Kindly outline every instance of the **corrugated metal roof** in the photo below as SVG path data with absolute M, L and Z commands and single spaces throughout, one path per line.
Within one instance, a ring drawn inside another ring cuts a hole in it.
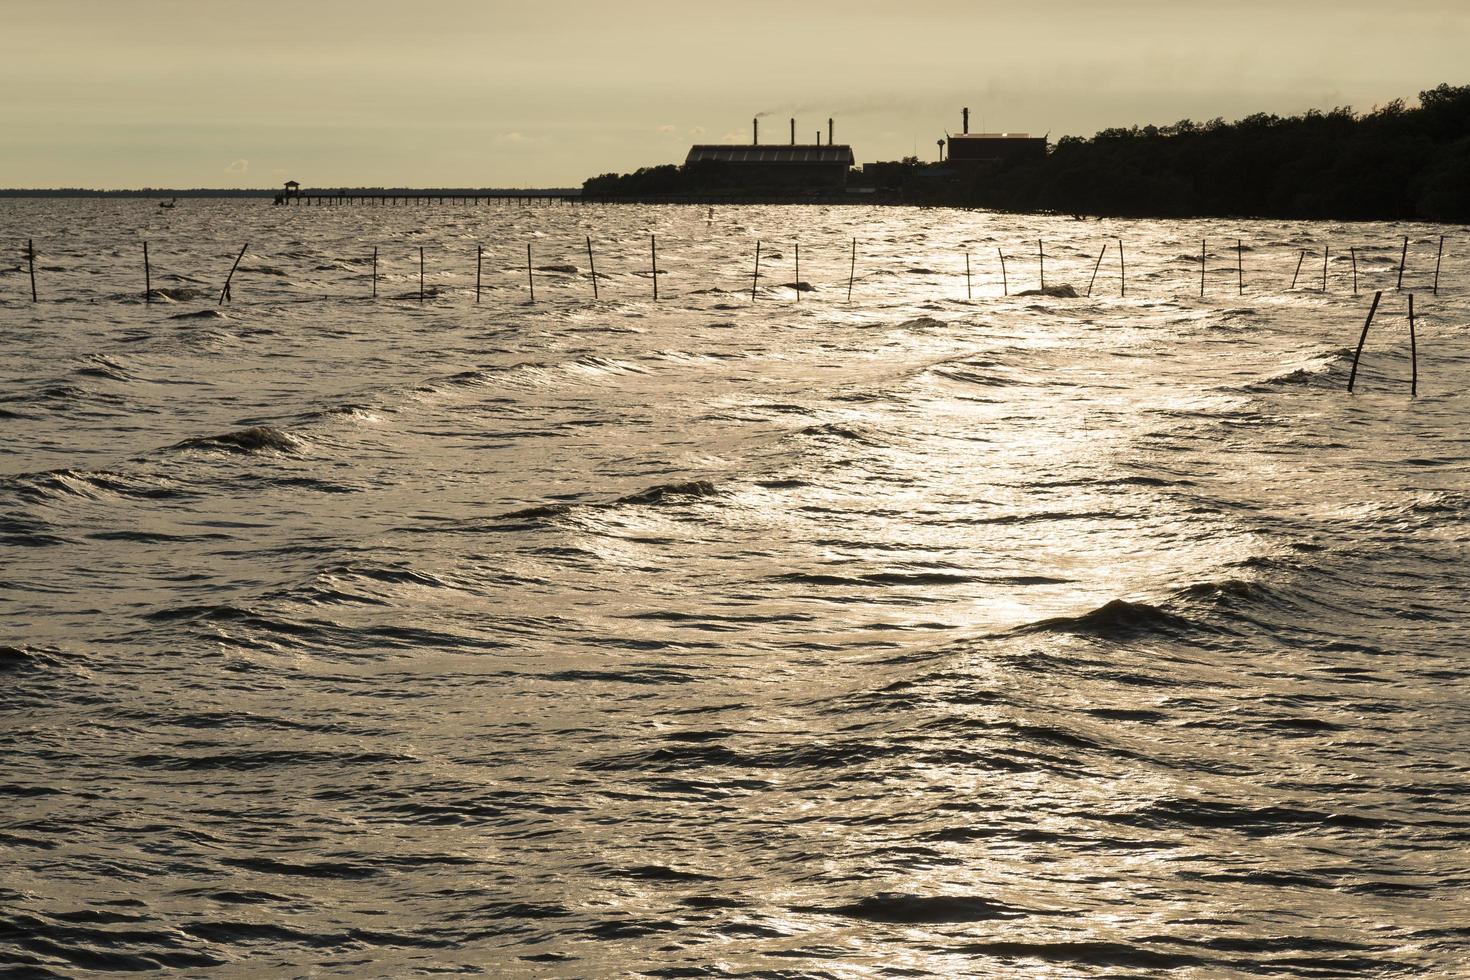
M 697 145 L 691 148 L 686 159 L 686 164 L 707 161 L 742 164 L 822 164 L 852 166 L 855 160 L 851 147 L 843 144 L 823 145 Z

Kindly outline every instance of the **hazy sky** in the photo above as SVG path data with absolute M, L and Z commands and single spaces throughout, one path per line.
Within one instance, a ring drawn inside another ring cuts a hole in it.
M 859 161 L 935 154 L 935 140 L 960 126 L 959 108 L 972 107 L 972 127 L 1086 135 L 1108 126 L 1354 105 L 1360 110 L 1440 83 L 1470 83 L 1470 0 L 1171 0 L 1064 0 L 994 3 L 983 0 L 752 0 L 723 3 L 688 0 L 513 3 L 461 0 L 0 0 L 0 187 L 273 186 L 290 177 L 315 186 L 387 185 L 571 186 L 596 173 L 682 160 L 690 142 L 747 141 L 753 114 L 770 111 L 762 136 L 784 142 L 793 113 L 805 142 L 834 115 L 839 142 L 852 142 Z

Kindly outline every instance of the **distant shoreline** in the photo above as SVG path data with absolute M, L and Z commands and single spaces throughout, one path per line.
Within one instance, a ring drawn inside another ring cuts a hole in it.
M 977 158 L 969 153 L 933 164 L 912 157 L 869 164 L 840 173 L 802 159 L 772 162 L 765 154 L 776 147 L 721 159 L 692 155 L 683 165 L 663 164 L 625 174 L 605 173 L 584 182 L 584 199 L 650 200 L 757 199 L 847 200 L 857 196 L 879 203 L 994 209 L 1023 213 L 1187 219 L 1251 215 L 1282 220 L 1421 221 L 1458 225 L 1470 223 L 1470 87 L 1445 84 L 1420 92 L 1417 107 L 1397 99 L 1362 115 L 1345 106 L 1288 117 L 1257 113 L 1228 124 L 1220 118 L 1104 130 L 1087 139 L 1065 135 L 1040 156 Z
M 282 192 L 279 188 L 264 189 L 152 188 L 108 190 L 78 188 L 39 189 L 35 188 L 0 188 L 0 198 L 240 198 L 272 200 Z M 419 188 L 393 187 L 332 187 L 322 189 L 303 189 L 303 194 L 312 196 L 359 195 L 471 197 L 506 197 L 580 194 L 580 188 Z

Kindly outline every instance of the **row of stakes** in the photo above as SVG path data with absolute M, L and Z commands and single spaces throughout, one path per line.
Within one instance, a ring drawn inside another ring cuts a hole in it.
M 230 303 L 232 278 L 249 246 L 248 241 L 241 249 L 233 263 L 220 294 L 219 303 Z M 38 301 L 35 271 L 35 252 L 33 240 L 27 240 L 27 253 L 32 303 Z M 653 299 L 658 300 L 658 276 L 656 236 L 650 235 L 650 249 Z M 594 299 L 600 298 L 592 241 L 587 235 L 586 248 Z M 1123 239 L 1117 239 L 1120 296 L 1126 296 L 1126 264 Z M 153 295 L 148 244 L 142 242 L 145 279 L 145 301 L 152 302 Z M 1199 263 L 1199 292 L 1202 299 L 1206 290 L 1207 239 L 1202 239 Z M 535 303 L 535 284 L 531 242 L 526 244 L 526 269 L 531 302 Z M 755 242 L 755 267 L 752 278 L 751 301 L 756 302 L 760 271 L 762 241 Z M 481 300 L 484 246 L 477 244 L 475 302 Z M 1238 295 L 1244 295 L 1243 241 L 1236 239 Z M 1437 297 L 1445 238 L 1441 235 L 1438 243 L 1432 293 Z M 1085 296 L 1090 297 L 1105 255 L 1111 243 L 1105 243 L 1098 254 Z M 851 301 L 857 258 L 857 241 L 854 237 L 851 247 L 850 273 L 847 288 L 847 301 Z M 1405 235 L 1397 275 L 1396 291 L 1402 291 L 1409 241 Z M 1037 239 L 1040 289 L 1046 290 L 1044 240 Z M 997 246 L 1004 295 L 1009 296 L 1008 269 L 1004 250 Z M 970 251 L 964 252 L 965 266 L 966 298 L 973 299 Z M 800 302 L 800 244 L 795 242 L 795 301 Z M 372 297 L 378 296 L 378 250 L 375 246 L 372 258 Z M 1324 247 L 1321 280 L 1323 293 L 1327 292 L 1330 247 Z M 424 248 L 419 246 L 419 300 L 425 300 L 424 273 Z M 1350 248 L 1354 296 L 1358 295 L 1358 269 L 1356 248 Z M 1290 289 L 1296 289 L 1308 250 L 1301 249 Z
M 1382 290 L 1375 292 L 1356 349 L 1346 390 L 1353 392 L 1364 345 L 1382 297 Z M 1407 307 L 1411 362 L 1411 397 L 1417 397 L 1417 346 L 1415 328 L 1414 296 L 1409 292 Z M 232 278 L 249 247 L 248 241 L 237 254 L 220 294 L 219 303 L 230 303 Z M 592 243 L 589 235 L 585 241 L 594 299 L 600 298 Z M 656 236 L 650 235 L 650 248 L 653 299 L 658 300 Z M 532 246 L 528 241 L 526 269 L 531 303 L 536 302 Z M 756 302 L 760 273 L 761 241 L 757 240 L 750 300 Z M 27 248 L 32 302 L 37 302 L 33 240 L 28 240 Z M 144 241 L 145 301 L 152 302 L 151 271 L 148 243 Z M 477 244 L 476 265 L 476 304 L 481 299 L 484 246 Z M 1126 266 L 1123 241 L 1118 239 L 1120 296 L 1126 296 Z M 1238 293 L 1244 295 L 1243 242 L 1236 239 Z M 1439 236 L 1432 293 L 1437 297 L 1445 236 Z M 1205 296 L 1207 249 L 1207 240 L 1202 238 L 1200 258 L 1200 297 Z M 1404 236 L 1395 289 L 1401 292 L 1407 257 L 1408 239 Z M 1109 244 L 1104 244 L 1095 263 L 1086 294 L 1090 297 Z M 847 299 L 850 303 L 857 258 L 857 241 L 853 238 Z M 424 277 L 425 273 L 424 248 L 419 246 L 419 300 L 425 299 Z M 800 302 L 800 244 L 795 242 L 795 299 Z M 1005 252 L 998 247 L 1004 295 L 1010 295 Z M 1041 289 L 1045 290 L 1044 240 L 1038 240 L 1039 274 Z M 965 253 L 966 298 L 972 298 L 970 254 Z M 378 250 L 373 250 L 372 295 L 377 297 L 378 273 Z M 1327 290 L 1329 248 L 1323 247 L 1322 290 Z M 1290 287 L 1295 290 L 1307 252 L 1302 249 Z M 1358 280 L 1356 249 L 1352 248 L 1353 293 L 1357 296 Z

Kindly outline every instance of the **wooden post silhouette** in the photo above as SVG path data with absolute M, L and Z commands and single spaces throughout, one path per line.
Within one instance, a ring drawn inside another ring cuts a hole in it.
M 1126 296 L 1126 264 L 1125 260 L 1123 240 L 1119 237 L 1118 241 L 1120 265 L 1120 297 Z
M 28 239 L 28 247 L 27 251 L 31 292 L 32 299 L 33 303 L 37 302 L 37 292 L 36 287 L 34 258 L 35 258 L 33 239 Z
M 1237 260 L 1238 282 L 1238 295 L 1243 295 L 1243 243 L 1239 238 L 1237 241 Z
M 1291 289 L 1295 289 L 1299 275 L 1301 267 L 1304 261 L 1306 251 L 1304 248 L 1300 253 L 1297 267 L 1293 277 Z
M 965 252 L 965 270 L 967 294 L 967 301 L 972 299 L 971 275 L 970 262 L 970 255 L 968 251 Z
M 527 258 L 527 262 L 526 266 L 530 293 L 530 303 L 534 304 L 535 300 L 534 289 L 534 279 L 532 269 L 532 250 L 531 243 L 527 242 L 526 248 Z
M 1440 271 L 1443 252 L 1444 238 L 1442 234 L 1439 239 L 1435 270 L 1433 289 L 1433 295 L 1437 296 L 1440 276 Z
M 372 297 L 376 299 L 378 291 L 378 249 L 375 245 L 373 252 L 372 267 Z
M 1355 297 L 1359 294 L 1358 279 L 1358 272 L 1356 260 L 1356 252 L 1355 247 L 1350 247 L 1350 254 L 1352 265 L 1353 287 L 1353 294 Z
M 424 278 L 425 278 L 424 267 L 424 250 L 422 246 L 418 246 L 420 271 L 419 282 L 419 296 L 420 302 L 424 301 L 425 297 Z
M 475 297 L 476 304 L 480 304 L 481 298 L 482 268 L 483 252 L 483 244 L 477 244 L 476 282 Z
M 1046 287 L 1045 285 L 1044 262 L 1044 249 L 1042 240 L 1038 239 L 1039 276 L 1040 288 L 1044 293 Z
M 599 298 L 597 275 L 595 269 L 595 261 L 593 256 L 593 252 L 589 234 L 586 238 L 586 247 L 589 260 L 589 269 L 591 277 L 595 300 Z
M 847 302 L 850 303 L 855 273 L 856 247 L 856 240 L 854 237 L 852 241 L 852 246 L 849 281 L 847 293 Z
M 795 301 L 799 303 L 801 300 L 800 277 L 800 248 L 799 243 L 794 243 L 795 275 L 794 289 L 795 293 Z
M 1322 291 L 1325 295 L 1327 291 L 1328 259 L 1330 251 L 1330 246 L 1324 244 L 1324 254 L 1322 274 Z
M 761 244 L 758 239 L 756 243 L 755 264 L 753 275 L 751 296 L 753 304 L 757 299 L 757 287 L 759 274 L 760 252 Z
M 145 303 L 151 304 L 152 299 L 151 294 L 151 272 L 149 256 L 149 248 L 148 244 L 145 240 L 143 243 L 143 254 L 145 269 Z
M 1200 268 L 1200 298 L 1203 299 L 1205 294 L 1206 256 L 1206 239 L 1202 239 L 1201 245 Z
M 233 276 L 243 256 L 248 248 L 248 241 L 241 249 L 236 258 L 228 275 L 220 295 L 219 302 L 222 304 L 231 300 L 231 284 Z
M 1402 284 L 1406 263 L 1408 236 L 1404 236 L 1401 257 L 1401 262 L 1399 267 L 1396 287 L 1396 291 L 1402 291 Z
M 1417 348 L 1415 331 L 1414 296 L 1410 293 L 1408 299 L 1409 330 L 1411 346 L 1411 397 L 1417 397 Z
M 1005 257 L 1000 247 L 996 247 L 1000 258 L 1003 281 L 1003 295 L 1008 296 L 1008 282 L 1006 268 Z
M 657 277 L 658 273 L 656 257 L 656 241 L 655 236 L 651 235 L 650 240 L 652 265 L 653 293 L 653 300 L 658 301 L 658 282 Z
M 1107 244 L 1105 243 L 1100 252 L 1097 260 L 1095 264 L 1094 271 L 1090 280 L 1086 295 L 1090 297 L 1100 266 L 1102 260 L 1106 252 Z
M 1378 290 L 1375 294 L 1357 346 L 1348 384 L 1348 392 L 1353 392 L 1358 365 L 1366 338 L 1373 318 L 1381 298 L 1382 293 Z

